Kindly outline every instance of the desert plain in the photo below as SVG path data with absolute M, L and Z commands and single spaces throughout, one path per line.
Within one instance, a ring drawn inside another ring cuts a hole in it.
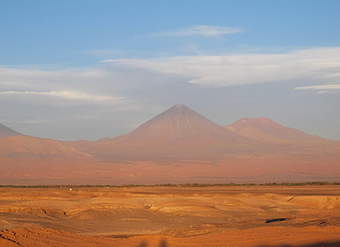
M 0 187 L 0 247 L 72 247 L 76 246 L 83 247 L 135 246 L 139 247 L 154 246 L 183 247 L 196 246 L 200 247 L 291 246 L 340 246 L 340 185 L 297 185 L 293 186 L 275 185 L 202 186 L 196 185 L 178 186 L 130 186 L 122 187 L 96 186 L 12 187 Z

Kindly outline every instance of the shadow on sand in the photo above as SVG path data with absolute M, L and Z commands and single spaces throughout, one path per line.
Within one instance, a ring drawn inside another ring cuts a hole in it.
M 340 247 L 340 241 L 336 242 L 321 242 L 309 244 L 301 245 L 265 245 L 255 246 L 258 247 Z M 161 240 L 158 246 L 159 247 L 170 247 L 167 242 L 166 240 Z M 150 246 L 149 246 L 147 241 L 143 241 L 137 246 L 140 247 L 152 247 Z M 228 246 L 230 245 L 225 245 Z
M 166 240 L 161 240 L 158 246 L 159 247 L 169 247 L 169 246 Z M 147 241 L 143 241 L 137 246 L 140 247 L 152 247 L 150 246 L 149 246 Z

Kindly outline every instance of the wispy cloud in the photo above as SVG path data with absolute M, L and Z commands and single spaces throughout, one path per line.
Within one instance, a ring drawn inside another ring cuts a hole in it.
M 0 67 L 0 100 L 24 102 L 28 102 L 40 105 L 67 104 L 87 104 L 92 103 L 98 104 L 114 105 L 116 110 L 138 107 L 138 104 L 133 100 L 123 95 L 119 91 L 119 81 L 122 79 L 112 72 L 104 68 L 61 69 L 25 68 Z
M 0 67 L 0 118 L 13 122 L 13 127 L 17 127 L 21 132 L 41 136 L 51 136 L 49 131 L 53 129 L 54 137 L 91 138 L 110 136 L 127 132 L 134 123 L 145 120 L 172 104 L 180 102 L 200 105 L 203 97 L 215 107 L 213 102 L 222 102 L 226 105 L 233 103 L 236 98 L 240 98 L 240 102 L 253 96 L 261 103 L 253 108 L 262 107 L 264 102 L 268 105 L 275 104 L 276 96 L 281 96 L 281 89 L 312 90 L 315 94 L 338 92 L 340 77 L 340 47 L 312 48 L 283 52 L 259 53 L 240 53 L 213 55 L 178 56 L 138 59 L 110 59 L 93 67 L 79 68 L 58 68 L 20 67 Z M 262 84 L 267 83 L 288 83 L 286 86 L 272 87 L 263 95 L 261 90 L 267 87 L 238 88 L 205 89 L 207 88 Z M 243 110 L 246 114 L 250 112 L 249 105 L 242 105 Z M 42 119 L 46 120 L 44 133 L 44 127 L 38 122 Z M 302 106 L 311 107 L 306 102 L 302 102 Z M 176 92 L 176 98 L 168 92 Z M 98 131 L 91 131 L 95 125 Z
M 319 94 L 323 94 L 336 93 L 340 92 L 340 84 L 322 84 L 320 85 L 304 86 L 300 87 L 296 87 L 293 89 L 298 90 L 316 91 Z
M 340 90 L 340 84 L 325 84 L 323 85 L 314 85 L 310 86 L 296 87 L 295 90 Z
M 125 54 L 121 51 L 112 50 L 100 49 L 95 49 L 93 50 L 88 50 L 81 52 L 84 54 L 85 54 L 97 57 L 103 57 L 119 55 Z
M 0 95 L 22 95 L 43 96 L 48 96 L 61 98 L 69 100 L 77 100 L 92 101 L 96 102 L 105 101 L 107 102 L 118 103 L 125 99 L 122 97 L 105 96 L 101 95 L 95 95 L 82 92 L 70 91 L 0 91 Z
M 104 65 L 91 67 L 79 68 L 58 68 L 20 67 L 0 66 L 0 119 L 11 121 L 9 125 L 22 133 L 35 136 L 68 139 L 81 139 L 85 138 L 94 139 L 106 136 L 113 136 L 127 132 L 130 122 L 136 121 L 140 115 L 130 113 L 148 114 L 156 103 L 149 103 L 131 93 L 128 88 L 135 87 L 141 76 L 116 69 L 112 70 L 111 66 Z M 47 121 L 42 123 L 40 120 Z
M 155 59 L 114 59 L 102 61 L 116 65 L 130 67 L 163 74 L 165 76 L 177 76 L 189 83 L 210 87 L 220 87 L 238 85 L 268 83 L 287 81 L 309 81 L 315 84 L 323 84 L 332 80 L 340 80 L 339 67 L 340 69 L 340 47 L 330 47 L 326 48 L 321 48 L 305 49 L 279 53 L 216 55 L 218 56 L 184 56 L 170 57 Z
M 198 26 L 193 26 L 186 28 L 156 33 L 153 35 L 159 36 L 172 37 L 170 36 L 179 37 L 193 36 L 212 37 L 217 37 L 232 34 L 239 33 L 243 31 L 242 29 L 235 27 L 220 26 L 200 25 L 196 25 Z

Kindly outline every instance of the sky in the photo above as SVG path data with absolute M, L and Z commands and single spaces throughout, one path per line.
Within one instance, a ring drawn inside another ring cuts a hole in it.
M 267 117 L 287 126 L 297 128 L 309 133 L 340 141 L 340 0 L 255 0 L 215 0 L 209 1 L 181 0 L 133 0 L 0 0 L 0 123 L 28 135 L 65 140 L 87 139 L 92 140 L 125 134 L 147 120 L 175 104 L 185 104 L 221 125 L 228 125 L 241 118 L 248 117 Z

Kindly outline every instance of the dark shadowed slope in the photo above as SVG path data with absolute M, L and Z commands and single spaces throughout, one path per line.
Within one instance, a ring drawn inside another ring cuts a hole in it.
M 2 138 L 12 136 L 16 136 L 21 135 L 20 133 L 13 130 L 9 128 L 4 125 L 0 124 L 0 138 Z
M 246 139 L 212 122 L 203 116 L 183 105 L 176 105 L 143 124 L 132 132 L 124 136 L 109 140 L 103 140 L 98 142 L 91 148 L 97 156 L 103 159 L 116 160 L 208 160 L 213 160 L 222 158 L 224 154 L 248 151 L 255 147 L 253 144 Z

